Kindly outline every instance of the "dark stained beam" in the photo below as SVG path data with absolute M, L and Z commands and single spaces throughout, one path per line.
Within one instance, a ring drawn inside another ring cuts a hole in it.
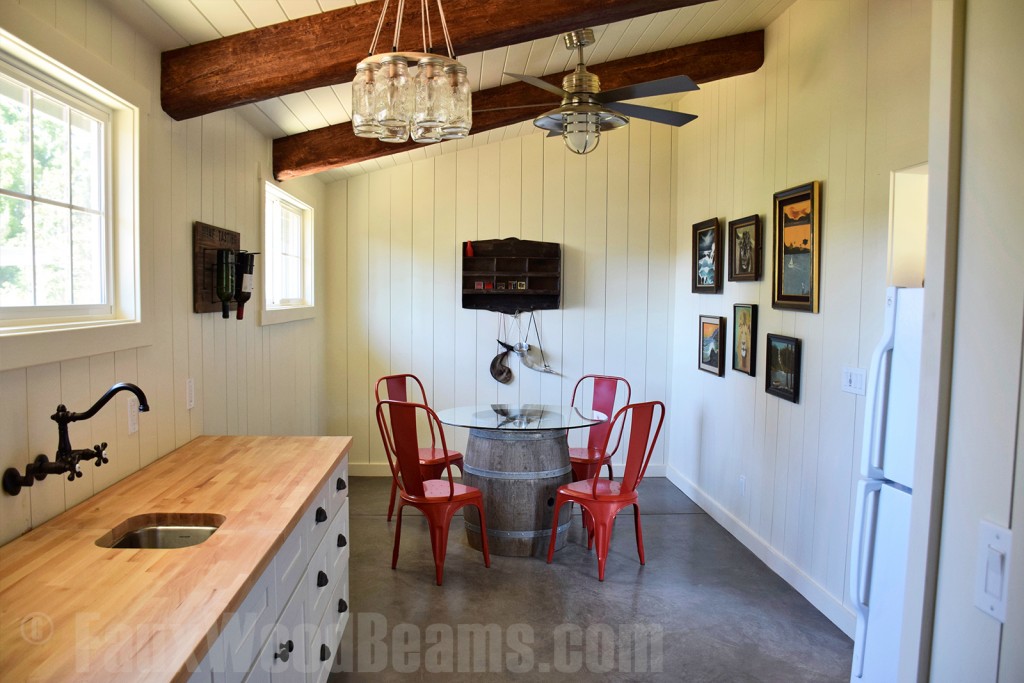
M 602 89 L 607 90 L 675 75 L 686 74 L 699 84 L 756 71 L 764 61 L 764 32 L 756 31 L 590 66 L 590 70 L 600 76 Z M 417 147 L 419 143 L 392 144 L 354 136 L 349 122 L 276 139 L 273 145 L 274 177 L 281 180 L 298 177 L 401 152 Z M 557 99 L 528 84 L 518 82 L 473 93 L 474 120 L 472 130 L 474 134 L 528 120 L 559 104 Z M 544 80 L 560 86 L 563 74 L 545 76 Z M 535 103 L 533 108 L 502 109 Z
M 177 121 L 283 95 L 352 81 L 356 64 L 366 56 L 378 20 L 381 2 L 371 2 L 321 13 L 162 53 L 161 98 L 164 111 Z M 597 26 L 634 17 L 703 3 L 708 0 L 591 0 L 568 2 L 545 0 L 449 0 L 443 4 L 456 54 L 468 54 L 539 39 L 584 27 Z M 403 22 L 401 50 L 422 50 L 419 3 L 409 3 Z M 394 6 L 392 2 L 377 51 L 389 51 L 393 32 Z

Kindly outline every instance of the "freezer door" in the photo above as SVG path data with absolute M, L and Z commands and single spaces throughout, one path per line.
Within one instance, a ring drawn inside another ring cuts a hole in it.
M 923 315 L 923 289 L 901 289 L 895 290 L 897 295 L 894 340 L 890 364 L 881 466 L 883 477 L 909 488 L 913 489 L 914 462 L 916 453 Z
M 867 606 L 859 620 L 851 681 L 858 683 L 889 683 L 896 680 L 901 636 L 912 496 L 895 486 L 886 484 L 879 487 L 877 509 L 865 541 L 870 549 L 866 556 L 871 558 L 862 577 L 868 587 L 863 598 Z

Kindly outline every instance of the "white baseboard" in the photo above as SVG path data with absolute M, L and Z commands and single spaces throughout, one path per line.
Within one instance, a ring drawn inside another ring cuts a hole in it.
M 391 472 L 389 465 L 385 463 L 355 463 L 349 462 L 349 472 L 350 476 L 380 477 L 391 477 Z M 650 464 L 645 476 L 650 477 L 662 477 L 666 476 L 666 465 Z M 621 477 L 624 470 L 624 465 L 613 465 L 613 470 L 616 477 Z M 453 470 L 458 477 L 458 469 Z
M 671 482 L 703 509 L 717 522 L 802 595 L 849 637 L 853 637 L 856 621 L 856 615 L 801 569 L 780 553 L 673 467 L 667 467 L 666 476 Z

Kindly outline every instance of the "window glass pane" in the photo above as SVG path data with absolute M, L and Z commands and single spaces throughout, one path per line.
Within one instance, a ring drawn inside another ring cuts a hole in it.
M 101 124 L 94 119 L 78 112 L 71 111 L 71 203 L 77 206 L 97 210 L 101 209 L 101 182 L 103 177 L 101 139 Z
M 0 306 L 33 306 L 33 265 L 31 215 L 31 204 L 26 200 L 0 195 Z
M 0 75 L 0 187 L 17 192 L 29 193 L 30 147 L 29 141 L 30 119 L 29 111 L 30 89 Z
M 34 188 L 35 196 L 68 203 L 70 198 L 69 177 L 69 136 L 68 107 L 48 97 L 35 93 L 33 100 L 34 111 L 33 132 Z
M 74 304 L 104 304 L 104 258 L 103 227 L 100 215 L 79 211 L 72 211 L 72 284 Z
M 71 296 L 71 259 L 70 210 L 37 202 L 34 206 L 34 226 L 36 274 L 36 305 L 65 305 L 73 303 Z

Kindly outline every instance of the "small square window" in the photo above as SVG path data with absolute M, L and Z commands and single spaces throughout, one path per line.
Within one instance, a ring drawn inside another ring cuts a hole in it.
M 284 191 L 269 181 L 266 186 L 264 245 L 264 270 L 265 276 L 263 316 L 261 322 L 265 324 L 312 316 L 314 303 L 313 243 L 314 227 L 313 208 Z

